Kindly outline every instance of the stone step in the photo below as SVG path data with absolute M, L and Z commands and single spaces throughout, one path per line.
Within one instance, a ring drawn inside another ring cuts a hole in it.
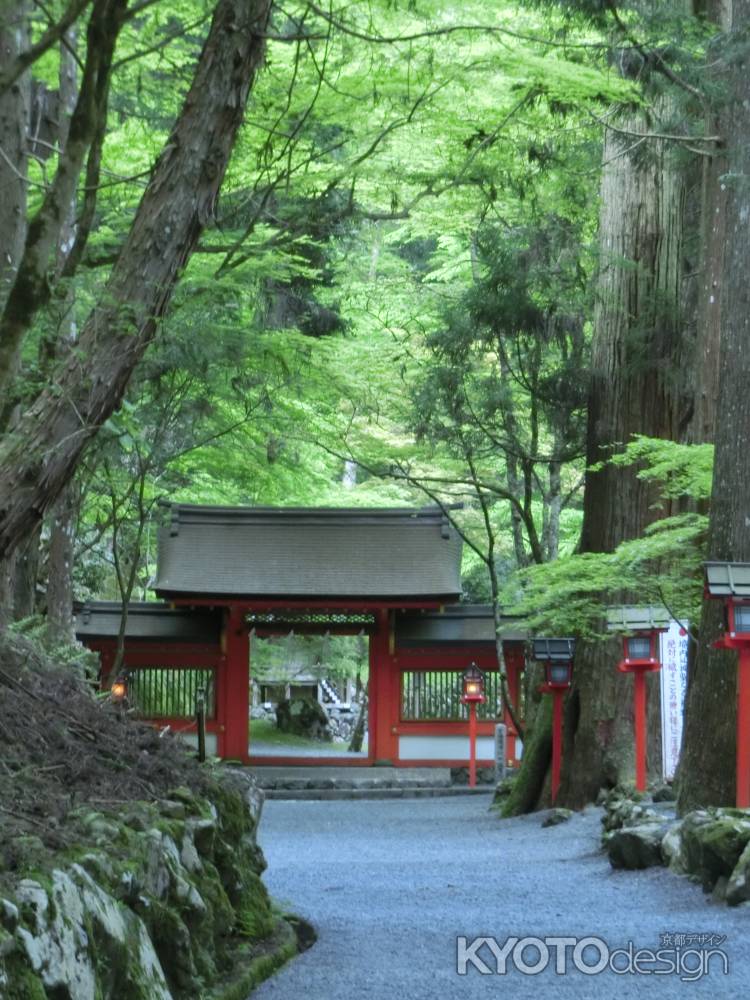
M 449 768 L 417 768 L 322 766 L 254 766 L 253 770 L 261 788 L 268 789 L 289 790 L 318 789 L 324 790 L 339 789 L 361 789 L 444 788 L 451 787 L 451 773 Z
M 355 787 L 343 788 L 270 788 L 263 791 L 267 799 L 284 800 L 317 800 L 321 801 L 340 800 L 377 800 L 465 796 L 470 795 L 485 795 L 489 798 L 495 790 L 489 785 L 481 785 L 474 788 L 447 785 L 447 786 L 411 787 L 406 786 L 374 788 Z

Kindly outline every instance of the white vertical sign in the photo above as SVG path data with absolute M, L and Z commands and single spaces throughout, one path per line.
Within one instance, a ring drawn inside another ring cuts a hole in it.
M 668 630 L 660 635 L 660 655 L 662 667 L 660 672 L 661 690 L 662 750 L 662 763 L 663 777 L 667 780 L 673 780 L 679 759 L 682 735 L 685 691 L 687 684 L 687 669 L 688 647 L 687 622 L 679 622 L 672 621 Z

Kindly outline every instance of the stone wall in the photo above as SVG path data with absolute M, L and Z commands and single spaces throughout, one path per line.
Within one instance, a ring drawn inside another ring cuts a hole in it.
M 183 787 L 158 802 L 124 802 L 119 810 L 94 811 L 90 804 L 80 810 L 78 820 L 87 833 L 77 848 L 52 855 L 35 837 L 27 837 L 18 872 L 0 872 L 0 995 L 7 1000 L 140 1000 L 227 1000 L 246 996 L 251 988 L 298 949 L 294 926 L 275 913 L 260 877 L 265 863 L 255 835 L 262 807 L 262 794 L 248 773 L 227 768 L 203 798 Z

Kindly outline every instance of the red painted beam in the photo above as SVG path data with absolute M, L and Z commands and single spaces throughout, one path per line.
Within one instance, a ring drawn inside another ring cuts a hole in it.
M 400 670 L 421 671 L 450 670 L 463 671 L 473 660 L 484 672 L 497 672 L 498 668 L 495 650 L 489 651 L 475 647 L 468 647 L 460 652 L 440 647 L 407 649 L 402 647 L 397 647 L 395 652 L 394 659 Z
M 220 660 L 221 652 L 218 646 L 202 646 L 187 644 L 168 646 L 157 644 L 135 647 L 127 643 L 125 649 L 124 664 L 126 668 L 150 668 L 168 667 L 172 669 L 180 669 L 215 668 Z

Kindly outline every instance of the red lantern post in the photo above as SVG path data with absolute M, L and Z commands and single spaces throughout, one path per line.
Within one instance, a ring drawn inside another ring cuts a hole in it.
M 535 639 L 533 643 L 534 658 L 545 663 L 546 681 L 539 689 L 542 694 L 550 694 L 553 699 L 551 794 L 552 803 L 555 803 L 559 790 L 561 774 L 563 738 L 563 702 L 566 691 L 570 688 L 572 676 L 572 662 L 575 649 L 575 640 L 570 638 L 559 638 L 555 639 Z
M 473 662 L 463 673 L 463 691 L 461 701 L 469 707 L 469 787 L 474 788 L 476 784 L 476 743 L 477 721 L 476 713 L 477 705 L 486 701 L 484 690 L 484 674 Z
M 737 686 L 736 756 L 736 807 L 745 809 L 750 808 L 750 563 L 731 563 L 707 562 L 705 566 L 706 578 L 706 597 L 722 599 L 725 605 L 725 634 L 715 645 L 719 648 L 735 649 L 738 653 Z
M 670 619 L 669 613 L 664 608 L 623 606 L 608 609 L 608 629 L 623 632 L 623 658 L 618 664 L 618 671 L 625 673 L 632 673 L 634 678 L 635 785 L 637 791 L 645 792 L 647 776 L 646 767 L 646 673 L 660 670 L 659 647 L 659 634 L 667 630 Z

